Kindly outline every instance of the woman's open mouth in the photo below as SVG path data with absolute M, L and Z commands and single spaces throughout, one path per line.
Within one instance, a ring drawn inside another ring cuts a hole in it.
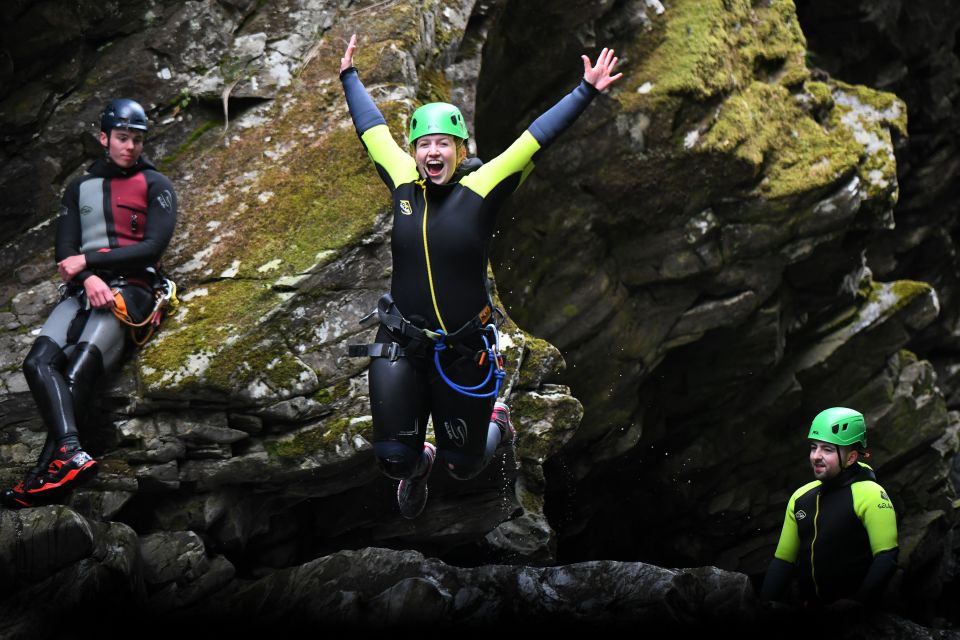
M 426 171 L 429 177 L 434 177 L 438 176 L 442 174 L 444 169 L 444 163 L 441 161 L 428 160 L 425 164 Z

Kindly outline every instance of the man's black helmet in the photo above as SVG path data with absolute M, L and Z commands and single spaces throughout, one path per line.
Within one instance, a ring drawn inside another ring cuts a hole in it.
M 140 130 L 146 132 L 148 128 L 148 121 L 144 110 L 140 104 L 130 99 L 115 99 L 108 102 L 101 115 L 100 127 L 101 131 L 108 133 L 115 128 L 124 128 Z

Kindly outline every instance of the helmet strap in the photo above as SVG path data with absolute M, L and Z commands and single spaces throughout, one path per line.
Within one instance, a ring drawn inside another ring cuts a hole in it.
M 842 471 L 853 466 L 856 462 L 860 455 L 859 450 L 854 446 L 846 447 L 848 446 L 838 447 L 838 452 L 840 455 L 840 466 Z M 851 464 L 847 464 L 847 460 L 851 453 L 857 453 L 857 456 Z M 846 451 L 842 450 L 846 449 Z

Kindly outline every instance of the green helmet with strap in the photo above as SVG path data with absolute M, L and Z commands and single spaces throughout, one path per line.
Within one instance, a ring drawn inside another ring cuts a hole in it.
M 410 143 L 423 136 L 433 134 L 446 134 L 465 140 L 469 137 L 464 119 L 459 109 L 455 106 L 448 103 L 436 102 L 423 105 L 414 112 L 410 120 L 409 139 Z
M 861 413 L 852 409 L 841 407 L 833 407 L 820 412 L 814 419 L 809 429 L 808 439 L 821 441 L 843 446 L 858 444 L 865 450 L 867 446 L 865 419 Z

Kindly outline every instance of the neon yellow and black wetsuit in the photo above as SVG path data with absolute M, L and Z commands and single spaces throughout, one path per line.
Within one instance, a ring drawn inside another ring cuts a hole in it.
M 414 159 L 394 141 L 384 119 L 360 81 L 355 67 L 340 74 L 351 115 L 359 136 L 391 194 L 393 209 L 391 295 L 400 314 L 422 328 L 453 332 L 478 315 L 489 303 L 486 274 L 489 247 L 500 207 L 532 169 L 537 156 L 580 115 L 598 92 L 585 81 L 539 118 L 504 152 L 485 165 L 476 161 L 464 162 L 451 182 L 441 185 L 420 178 Z M 369 373 L 376 456 L 387 475 L 397 478 L 410 477 L 422 450 L 427 415 L 432 412 L 438 447 L 457 477 L 469 477 L 484 467 L 488 438 L 488 424 L 494 398 L 470 398 L 456 393 L 438 378 L 427 357 L 373 358 Z M 448 375 L 462 385 L 481 383 L 486 372 L 464 358 L 445 362 L 451 365 Z M 404 338 L 381 327 L 376 342 L 405 344 Z
M 895 569 L 898 545 L 896 514 L 888 495 L 878 483 L 871 468 L 860 461 L 826 482 L 817 480 L 800 487 L 789 500 L 780 539 L 763 587 L 763 596 L 767 599 L 778 599 L 796 566 L 802 598 L 808 603 L 827 603 L 842 599 L 853 599 L 867 602 L 878 595 Z

